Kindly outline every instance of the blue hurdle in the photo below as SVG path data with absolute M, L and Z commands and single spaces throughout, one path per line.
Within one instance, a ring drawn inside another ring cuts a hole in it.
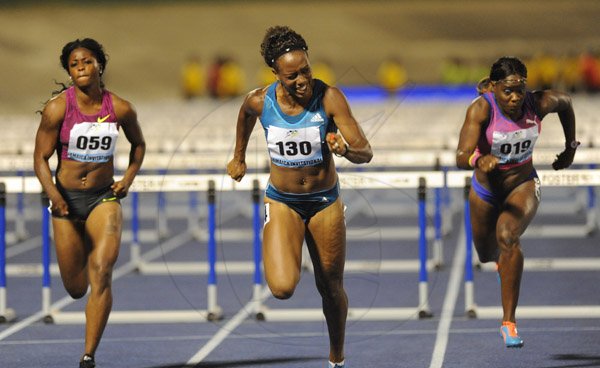
M 43 266 L 42 281 L 42 310 L 45 316 L 44 318 L 44 322 L 49 323 L 53 322 L 52 314 L 50 310 L 51 300 L 51 282 L 50 269 L 51 249 L 50 226 L 50 222 L 49 199 L 46 193 L 42 192 L 41 210 L 42 212 L 42 262 Z
M 214 321 L 223 319 L 223 313 L 217 302 L 217 271 L 216 267 L 217 261 L 216 236 L 216 196 L 215 181 L 211 178 L 208 182 L 208 236 L 207 253 L 208 261 L 207 310 L 155 310 L 133 311 L 112 311 L 109 318 L 109 323 L 184 323 Z M 131 194 L 133 211 L 131 224 L 133 236 L 133 242 L 138 248 L 137 253 L 139 257 L 130 261 L 135 270 L 138 266 L 142 272 L 146 265 L 144 257 L 139 250 L 139 199 L 138 192 L 143 191 L 151 192 L 160 190 L 160 182 L 165 178 L 147 177 L 147 183 L 142 183 L 145 177 L 141 176 L 136 179 L 138 186 L 132 187 Z M 44 291 L 43 310 L 48 312 L 44 319 L 47 323 L 66 324 L 80 324 L 85 323 L 85 316 L 83 312 L 49 311 L 50 300 L 49 279 L 49 257 L 44 257 L 44 275 L 48 274 L 48 290 Z M 43 238 L 49 238 L 49 228 L 44 225 L 42 229 L 44 233 Z M 44 224 L 49 224 L 49 217 L 44 219 Z M 44 276 L 44 285 L 46 285 L 46 276 Z M 196 178 L 191 175 L 187 178 Z M 157 254 L 162 256 L 162 252 Z
M 14 310 L 7 308 L 7 298 L 6 289 L 7 285 L 6 274 L 6 186 L 4 183 L 0 183 L 0 323 L 5 323 L 14 320 L 16 317 Z
M 419 298 L 417 308 L 350 308 L 348 312 L 348 320 L 370 320 L 374 321 L 420 319 L 433 317 L 428 300 L 428 269 L 432 267 L 432 261 L 428 259 L 427 242 L 427 229 L 426 196 L 427 188 L 443 187 L 444 183 L 442 172 L 383 173 L 373 177 L 371 173 L 365 172 L 363 173 L 340 173 L 340 181 L 342 185 L 346 181 L 355 187 L 384 189 L 395 188 L 417 188 L 419 212 L 418 216 L 419 230 L 419 259 L 416 265 L 419 276 L 418 292 Z M 256 303 L 255 318 L 259 320 L 274 321 L 320 321 L 325 319 L 321 308 L 270 309 L 261 304 L 260 291 L 262 287 L 260 244 L 260 216 L 258 210 L 258 200 L 256 195 L 254 199 L 255 207 L 255 281 L 253 298 Z M 351 261 L 346 260 L 347 272 L 362 270 L 375 270 L 383 272 L 400 272 L 414 269 L 411 261 L 380 260 L 375 265 L 373 262 Z M 364 264 L 357 266 L 359 262 Z
M 132 215 L 133 242 L 139 244 L 139 232 L 138 193 L 143 192 L 174 191 L 185 192 L 204 190 L 208 185 L 210 197 L 208 213 L 209 245 L 207 250 L 209 261 L 205 266 L 190 262 L 189 269 L 182 267 L 187 275 L 191 269 L 196 274 L 208 273 L 208 310 L 132 311 L 112 311 L 109 323 L 151 323 L 162 322 L 181 323 L 200 322 L 222 317 L 221 311 L 216 302 L 217 273 L 223 271 L 234 273 L 254 273 L 253 298 L 261 298 L 262 280 L 261 232 L 262 226 L 262 218 L 260 210 L 260 187 L 266 185 L 269 176 L 260 174 L 238 183 L 225 176 L 213 175 L 172 175 L 167 182 L 162 176 L 139 176 L 130 190 L 132 205 L 136 209 Z M 347 272 L 396 272 L 419 271 L 419 301 L 416 308 L 353 308 L 350 312 L 349 319 L 384 320 L 399 320 L 430 316 L 427 287 L 427 272 L 432 266 L 432 261 L 427 259 L 427 223 L 425 193 L 427 188 L 438 188 L 444 186 L 443 172 L 414 172 L 406 173 L 390 172 L 374 174 L 367 172 L 362 173 L 340 173 L 340 183 L 358 188 L 388 189 L 407 188 L 419 188 L 419 260 L 379 260 L 375 261 L 361 260 L 347 262 Z M 222 191 L 251 189 L 253 198 L 253 232 L 254 262 L 230 262 L 219 264 L 216 258 L 216 229 L 215 180 L 220 180 Z M 47 199 L 43 199 L 42 209 L 42 256 L 43 260 L 42 281 L 42 308 L 46 321 L 58 324 L 77 324 L 85 322 L 84 312 L 66 312 L 59 310 L 51 310 L 50 280 L 50 214 L 47 209 Z M 150 260 L 156 258 L 193 238 L 188 234 L 179 234 L 175 246 L 163 244 L 161 248 L 140 255 L 140 264 L 142 273 Z M 289 320 L 290 310 L 264 310 L 257 307 L 257 311 L 266 312 L 264 316 L 266 320 Z M 40 187 L 35 178 L 27 178 L 26 193 L 39 193 Z M 304 319 L 323 319 L 322 312 L 319 308 L 313 316 L 311 311 L 301 311 L 299 318 Z M 135 270 L 138 265 L 133 258 L 125 269 Z M 156 266 L 162 265 L 169 272 L 179 273 L 180 271 L 157 262 Z M 16 181 L 10 178 L 11 191 L 16 191 Z
M 473 263 L 473 246 L 470 210 L 468 199 L 471 172 L 454 172 L 449 174 L 450 187 L 464 186 L 464 214 L 465 244 L 466 248 L 465 257 L 465 311 L 467 316 L 471 318 L 494 319 L 500 319 L 502 315 L 502 308 L 498 306 L 478 306 L 475 302 Z M 594 305 L 571 306 L 565 305 L 557 305 L 553 306 L 543 305 L 541 306 L 519 306 L 517 310 L 518 318 L 600 318 L 600 306 Z M 524 271 L 600 271 L 600 258 L 539 258 L 525 257 Z M 563 171 L 545 170 L 538 170 L 538 175 L 543 186 L 554 187 L 568 187 L 581 186 L 594 187 L 600 185 L 600 170 L 567 170 Z M 480 266 L 483 271 L 495 271 L 495 267 L 490 263 Z

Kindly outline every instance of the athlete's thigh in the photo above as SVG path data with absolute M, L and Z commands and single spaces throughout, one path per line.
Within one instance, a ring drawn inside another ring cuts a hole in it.
M 539 192 L 539 186 L 534 180 L 530 180 L 520 185 L 512 191 L 506 199 L 501 213 L 498 220 L 497 231 L 499 237 L 503 231 L 507 231 L 516 236 L 522 235 L 535 216 L 540 201 Z
M 90 250 L 86 248 L 83 222 L 75 221 L 63 218 L 58 218 L 52 217 L 53 231 L 57 260 L 61 274 L 63 279 L 69 279 L 78 275 L 86 267 L 87 261 L 87 255 Z
M 484 243 L 488 244 L 490 241 L 494 244 L 497 223 L 500 212 L 497 207 L 487 202 L 478 196 L 472 188 L 469 194 L 470 215 L 473 238 L 476 245 L 479 243 Z
M 311 218 L 308 225 L 307 243 L 312 256 L 315 269 L 319 267 L 326 273 L 336 273 L 341 276 L 343 272 L 346 252 L 346 228 L 344 214 L 344 205 L 340 196 L 334 203 L 320 211 Z
M 305 229 L 305 225 L 299 214 L 283 203 L 273 200 L 269 198 L 265 198 L 265 222 L 263 232 L 263 257 L 265 272 L 271 276 L 280 275 L 290 275 L 290 271 L 299 279 L 302 254 L 301 248 L 304 241 Z
M 95 207 L 91 212 L 86 221 L 86 233 L 91 246 L 90 260 L 94 261 L 96 264 L 105 265 L 112 265 L 116 262 L 120 248 L 122 224 L 122 214 L 120 204 L 115 202 L 106 202 Z

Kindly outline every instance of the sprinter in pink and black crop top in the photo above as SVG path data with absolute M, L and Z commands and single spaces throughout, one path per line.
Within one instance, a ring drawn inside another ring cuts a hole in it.
M 91 115 L 82 113 L 78 106 L 77 101 L 75 87 L 73 86 L 65 90 L 66 106 L 65 115 L 61 126 L 59 139 L 61 144 L 56 148 L 61 160 L 70 160 L 84 162 L 102 163 L 112 161 L 119 132 L 119 123 L 112 102 L 112 95 L 108 90 L 103 90 L 100 111 Z
M 122 226 L 120 199 L 125 197 L 142 163 L 145 151 L 145 142 L 133 105 L 105 89 L 102 79 L 106 67 L 107 59 L 102 46 L 94 39 L 86 38 L 69 42 L 63 47 L 60 59 L 63 67 L 69 76 L 71 85 L 46 103 L 36 137 L 34 156 L 34 170 L 44 190 L 49 197 L 56 252 L 62 280 L 66 290 L 75 299 L 83 298 L 90 287 L 86 313 L 85 349 L 79 360 L 79 368 L 95 368 L 95 354 L 108 319 L 112 303 L 111 281 L 113 268 L 119 252 Z M 129 164 L 120 180 L 115 181 L 113 158 L 120 127 L 130 144 Z M 54 182 L 48 161 L 55 151 L 59 159 Z
M 481 262 L 497 262 L 501 284 L 503 316 L 500 332 L 506 347 L 523 347 L 523 341 L 517 333 L 515 315 L 523 266 L 523 255 L 521 249 L 520 238 L 535 215 L 541 196 L 540 183 L 533 165 L 532 156 L 535 143 L 541 131 L 541 121 L 548 113 L 557 113 L 565 134 L 565 146 L 552 166 L 557 170 L 569 167 L 573 160 L 578 143 L 575 136 L 575 117 L 570 97 L 563 93 L 551 90 L 530 92 L 526 90 L 527 68 L 517 57 L 502 57 L 492 65 L 488 81 L 483 79 L 478 86 L 481 96 L 475 99 L 468 108 L 460 134 L 456 157 L 457 166 L 462 169 L 474 169 L 469 196 L 471 226 L 474 244 Z

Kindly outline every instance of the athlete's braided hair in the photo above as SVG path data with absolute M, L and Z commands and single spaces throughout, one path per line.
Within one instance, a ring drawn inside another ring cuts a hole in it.
M 527 69 L 525 65 L 521 60 L 516 57 L 505 56 L 500 58 L 492 65 L 489 76 L 491 81 L 498 81 L 504 79 L 510 75 L 517 74 L 523 77 L 523 78 L 527 78 Z
M 276 26 L 268 28 L 261 44 L 261 54 L 269 67 L 275 67 L 276 60 L 282 55 L 293 50 L 300 50 L 307 51 L 308 47 L 302 36 L 286 26 Z

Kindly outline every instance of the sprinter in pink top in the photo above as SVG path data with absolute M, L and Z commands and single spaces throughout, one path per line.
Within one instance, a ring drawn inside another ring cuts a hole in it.
M 119 132 L 119 123 L 112 103 L 113 95 L 107 90 L 102 91 L 100 111 L 90 115 L 82 113 L 78 106 L 75 86 L 71 86 L 64 91 L 66 100 L 65 116 L 60 131 L 60 144 L 57 148 L 57 153 L 62 160 L 69 160 L 83 162 L 95 162 L 99 163 L 112 161 Z
M 521 347 L 525 344 L 517 333 L 515 316 L 523 267 L 523 255 L 521 249 L 520 238 L 535 215 L 540 199 L 540 184 L 532 162 L 532 153 L 541 128 L 542 119 L 549 113 L 558 113 L 565 137 L 565 148 L 552 165 L 556 171 L 571 166 L 578 144 L 575 137 L 575 117 L 570 97 L 563 93 L 550 90 L 530 92 L 526 90 L 527 68 L 519 59 L 512 57 L 502 57 L 492 65 L 489 78 L 491 82 L 481 89 L 482 96 L 475 99 L 469 107 L 460 134 L 456 159 L 458 168 L 474 170 L 469 198 L 473 239 L 480 261 L 497 263 L 501 286 L 503 317 L 500 332 L 507 347 Z
M 60 58 L 63 67 L 70 77 L 71 86 L 59 93 L 45 105 L 36 137 L 34 156 L 34 170 L 44 190 L 49 197 L 57 259 L 63 283 L 68 293 L 75 299 L 82 298 L 90 285 L 90 293 L 86 307 L 86 327 L 84 352 L 79 361 L 79 368 L 95 368 L 94 355 L 104 330 L 112 305 L 111 281 L 113 268 L 118 256 L 121 238 L 122 220 L 120 201 L 127 193 L 142 163 L 145 151 L 145 141 L 133 106 L 127 101 L 106 90 L 102 80 L 107 61 L 103 48 L 97 41 L 87 38 L 67 43 L 63 48 Z M 130 144 L 129 164 L 121 180 L 115 182 L 113 158 L 120 127 Z M 48 161 L 56 149 L 59 159 L 54 182 Z

